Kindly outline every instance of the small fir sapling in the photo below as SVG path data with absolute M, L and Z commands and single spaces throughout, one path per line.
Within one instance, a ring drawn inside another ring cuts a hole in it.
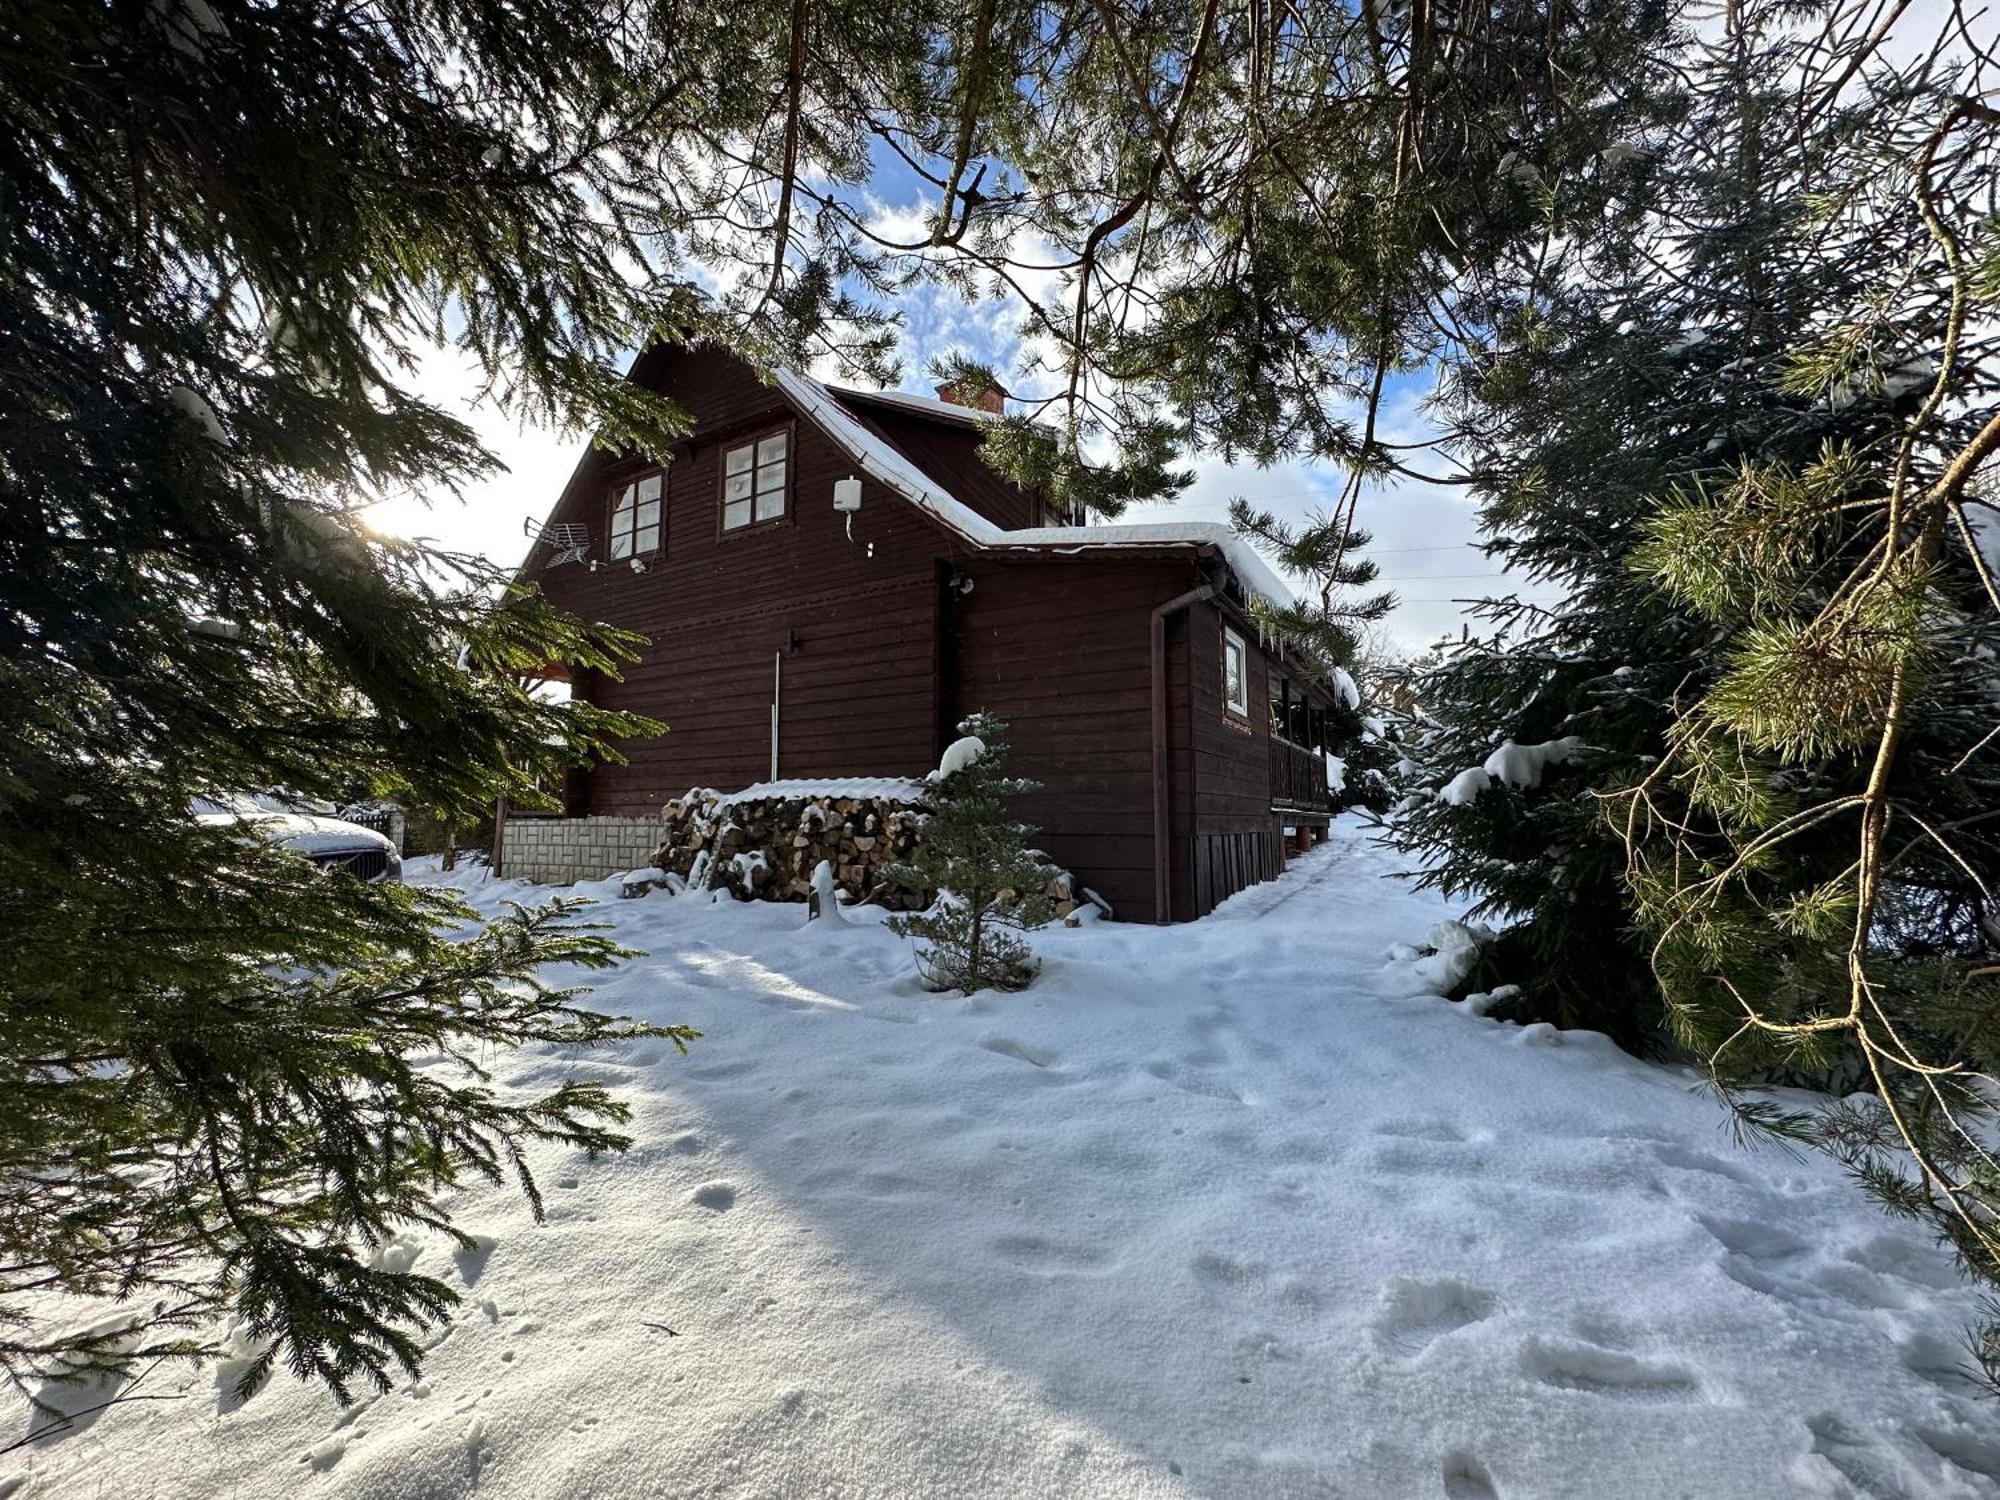
M 887 879 L 904 888 L 936 893 L 929 910 L 892 918 L 887 925 L 895 932 L 922 940 L 917 962 L 932 989 L 970 994 L 984 988 L 1019 990 L 1031 982 L 1039 965 L 1019 933 L 1045 925 L 1053 913 L 1045 888 L 1049 873 L 1026 846 L 1031 828 L 1006 817 L 1007 799 L 1034 789 L 1035 783 L 1005 776 L 1005 724 L 988 713 L 976 713 L 958 725 L 963 737 L 948 747 L 931 779 L 931 809 L 913 859 L 888 867 Z

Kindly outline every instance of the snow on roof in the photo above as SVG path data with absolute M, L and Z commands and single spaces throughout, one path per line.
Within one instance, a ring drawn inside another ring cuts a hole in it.
M 817 380 L 780 368 L 775 377 L 780 389 L 867 472 L 968 541 L 982 548 L 1071 552 L 1100 548 L 1213 547 L 1221 553 L 1246 589 L 1281 607 L 1294 603 L 1294 593 L 1244 539 L 1223 522 L 1183 521 L 1003 529 L 955 498 L 895 448 L 841 407 L 832 390 Z
M 893 390 L 862 390 L 857 388 L 833 386 L 826 388 L 838 398 L 847 398 L 899 407 L 924 415 L 953 421 L 965 425 L 977 426 L 991 419 L 994 414 L 934 397 Z
M 1246 589 L 1281 607 L 1294 603 L 1294 593 L 1246 541 L 1225 523 L 1194 520 L 1048 527 L 1003 531 L 993 548 L 1019 547 L 1070 553 L 1095 548 L 1152 548 L 1183 545 L 1212 547 L 1220 551 Z
M 757 783 L 720 797 L 717 804 L 724 807 L 740 803 L 777 800 L 804 800 L 835 797 L 863 798 L 905 802 L 922 802 L 928 793 L 923 780 L 899 777 L 838 777 L 811 779 L 787 779 Z
M 875 434 L 839 405 L 830 389 L 817 380 L 780 367 L 774 374 L 778 388 L 869 474 L 971 542 L 988 546 L 1005 534 L 1002 529 L 961 502 L 936 483 L 890 443 Z

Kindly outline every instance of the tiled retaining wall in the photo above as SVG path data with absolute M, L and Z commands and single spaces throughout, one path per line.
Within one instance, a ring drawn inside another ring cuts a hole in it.
M 578 818 L 510 817 L 506 823 L 502 872 L 505 876 L 552 884 L 567 884 L 586 879 L 597 879 L 650 865 L 666 831 L 660 817 L 593 816 Z

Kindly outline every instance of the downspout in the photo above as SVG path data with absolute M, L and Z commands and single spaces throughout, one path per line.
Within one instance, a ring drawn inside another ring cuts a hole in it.
M 783 650 L 774 652 L 774 663 L 773 694 L 770 711 L 770 736 L 769 781 L 778 781 L 782 683 L 782 670 Z
M 1156 607 L 1151 614 L 1151 699 L 1153 799 L 1153 845 L 1156 922 L 1163 925 L 1170 923 L 1170 864 L 1168 854 L 1168 812 L 1169 788 L 1166 662 L 1166 617 L 1215 595 L 1215 586 L 1202 584 Z

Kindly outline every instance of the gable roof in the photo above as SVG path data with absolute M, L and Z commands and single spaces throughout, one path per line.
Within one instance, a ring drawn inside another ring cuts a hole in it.
M 867 390 L 851 387 L 827 385 L 826 389 L 842 402 L 856 402 L 898 409 L 965 427 L 976 428 L 990 415 L 986 412 L 937 398 L 899 391 Z
M 1004 529 L 959 500 L 890 443 L 865 426 L 843 407 L 833 388 L 791 369 L 776 369 L 773 382 L 790 403 L 865 472 L 971 546 L 987 551 L 1016 551 L 1071 555 L 1085 552 L 1190 547 L 1218 552 L 1246 590 L 1282 607 L 1294 603 L 1294 594 L 1252 547 L 1227 525 L 1203 520 Z M 842 392 L 862 400 L 881 400 L 930 415 L 978 424 L 981 414 L 925 398 L 894 393 Z

